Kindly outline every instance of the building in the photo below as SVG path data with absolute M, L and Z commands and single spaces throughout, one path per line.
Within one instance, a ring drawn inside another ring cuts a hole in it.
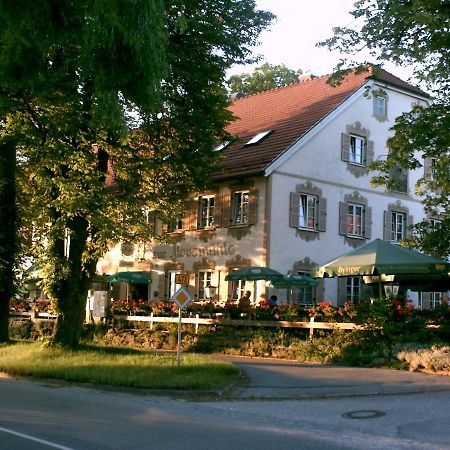
M 273 291 L 263 280 L 253 283 L 225 281 L 225 276 L 234 269 L 249 266 L 266 266 L 284 273 L 308 273 L 311 268 L 375 238 L 398 241 L 406 235 L 408 226 L 422 220 L 425 215 L 420 199 L 414 195 L 414 187 L 418 179 L 424 175 L 424 169 L 396 173 L 399 183 L 397 192 L 381 187 L 372 187 L 367 166 L 371 161 L 385 157 L 389 150 L 385 145 L 396 117 L 412 109 L 414 105 L 428 105 L 429 97 L 424 92 L 383 70 L 350 73 L 337 88 L 327 84 L 328 76 L 309 79 L 287 86 L 234 100 L 230 108 L 237 118 L 227 129 L 237 140 L 222 143 L 215 150 L 224 155 L 224 171 L 215 176 L 214 190 L 192 194 L 186 201 L 184 214 L 176 223 L 164 224 L 155 219 L 156 231 L 170 234 L 171 244 L 142 246 L 123 243 L 113 248 L 98 264 L 99 274 L 141 269 L 152 274 L 151 292 L 160 298 L 170 298 L 180 286 L 176 282 L 176 274 L 186 274 L 190 277 L 188 289 L 195 300 L 209 299 L 208 285 L 216 287 L 214 299 L 223 302 L 231 298 L 237 299 L 245 290 L 252 290 L 254 300 Z M 296 300 L 305 303 L 323 299 L 339 305 L 346 300 L 356 301 L 365 288 L 358 277 L 325 280 L 318 288 L 297 289 L 295 293 Z M 113 297 L 124 296 L 124 290 L 116 285 Z M 286 295 L 286 289 L 277 293 L 282 300 Z

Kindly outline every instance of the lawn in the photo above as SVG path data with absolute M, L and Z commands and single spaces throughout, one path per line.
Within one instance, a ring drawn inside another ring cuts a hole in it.
M 75 382 L 81 382 L 105 385 L 139 388 L 187 390 L 222 390 L 238 379 L 239 375 L 239 369 L 231 364 L 206 357 L 186 354 L 182 355 L 181 366 L 177 367 L 177 354 L 157 354 L 128 349 L 106 348 L 91 346 L 84 346 L 76 350 L 69 350 L 56 347 L 45 346 L 40 343 L 13 343 L 0 346 L 0 371 L 17 376 L 29 376 L 35 378 L 47 378 Z

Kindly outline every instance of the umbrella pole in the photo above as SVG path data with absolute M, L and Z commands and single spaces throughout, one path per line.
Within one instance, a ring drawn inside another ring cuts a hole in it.
M 256 306 L 256 294 L 257 282 L 258 281 L 254 280 L 254 291 L 253 295 L 254 299 L 254 303 Z
M 382 296 L 382 287 L 381 278 L 380 276 L 379 283 L 379 297 L 381 300 Z

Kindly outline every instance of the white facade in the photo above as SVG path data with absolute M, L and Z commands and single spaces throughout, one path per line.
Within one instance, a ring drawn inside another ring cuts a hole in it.
M 392 217 L 406 222 L 396 224 L 403 233 L 408 225 L 419 222 L 425 217 L 422 203 L 414 194 L 414 186 L 423 173 L 423 169 L 408 173 L 406 192 L 392 192 L 383 187 L 372 187 L 370 181 L 374 174 L 366 171 L 366 159 L 384 158 L 388 151 L 386 144 L 396 117 L 410 110 L 417 103 L 426 104 L 426 98 L 405 90 L 369 80 L 294 143 L 267 167 L 264 176 L 254 176 L 219 183 L 214 192 L 194 194 L 189 198 L 190 205 L 179 230 L 170 233 L 170 244 L 133 245 L 123 251 L 123 246 L 115 246 L 98 264 L 98 273 L 111 273 L 130 270 L 144 270 L 152 273 L 152 282 L 149 290 L 162 299 L 168 299 L 179 286 L 175 284 L 175 273 L 189 274 L 189 293 L 197 300 L 207 300 L 204 288 L 209 284 L 218 288 L 214 299 L 223 303 L 228 299 L 238 297 L 241 290 L 252 290 L 254 302 L 273 291 L 264 281 L 237 284 L 225 281 L 225 277 L 232 269 L 249 266 L 266 266 L 285 274 L 295 272 L 307 272 L 311 267 L 340 256 L 365 242 L 377 238 L 390 240 Z M 329 279 L 314 294 L 314 300 L 333 301 L 336 305 L 346 299 L 347 280 Z M 247 192 L 251 201 L 249 216 L 243 223 L 233 223 L 234 205 L 232 198 L 235 192 Z M 317 198 L 315 218 L 301 226 L 298 211 L 293 213 L 293 202 L 297 202 Z M 352 236 L 343 232 L 343 211 L 348 215 L 351 209 L 355 221 L 363 221 L 361 229 L 352 228 Z M 375 109 L 376 96 L 382 97 L 386 111 L 385 116 Z M 125 296 L 125 288 L 116 286 L 115 296 Z M 286 290 L 274 290 L 282 301 L 286 299 Z M 351 155 L 348 161 L 348 143 L 343 146 L 344 139 L 351 139 Z M 206 210 L 202 224 L 200 220 L 202 204 Z M 158 222 L 155 228 L 163 233 L 164 225 Z M 366 86 L 373 94 L 368 96 Z M 391 222 L 386 224 L 387 216 Z M 319 203 L 322 209 L 319 215 Z

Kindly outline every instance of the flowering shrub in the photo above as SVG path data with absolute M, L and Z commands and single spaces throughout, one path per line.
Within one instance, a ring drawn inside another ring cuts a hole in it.
M 29 301 L 22 299 L 18 300 L 14 299 L 11 299 L 9 303 L 10 310 L 17 311 L 30 311 L 31 309 L 31 305 Z
M 53 313 L 52 307 L 51 306 L 51 302 L 48 300 L 37 300 L 34 304 L 34 311 L 37 313 L 41 312 L 48 313 Z

